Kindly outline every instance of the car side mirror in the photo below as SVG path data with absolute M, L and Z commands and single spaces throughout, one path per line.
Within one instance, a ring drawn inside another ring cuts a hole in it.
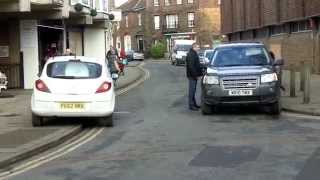
M 274 62 L 274 66 L 283 66 L 284 64 L 284 60 L 283 59 L 279 59 Z

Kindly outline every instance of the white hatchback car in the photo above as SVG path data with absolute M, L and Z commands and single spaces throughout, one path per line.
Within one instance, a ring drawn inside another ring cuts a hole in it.
M 52 58 L 47 61 L 41 74 L 38 80 L 36 80 L 31 100 L 32 120 L 33 126 L 42 126 L 44 117 L 96 117 L 100 125 L 105 126 L 113 126 L 112 114 L 113 114 L 115 106 L 115 92 L 113 82 L 106 62 L 102 59 L 87 58 L 87 57 L 62 56 Z

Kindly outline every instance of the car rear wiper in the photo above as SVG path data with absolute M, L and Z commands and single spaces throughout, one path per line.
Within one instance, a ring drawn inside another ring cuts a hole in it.
M 71 76 L 61 76 L 57 75 L 59 76 L 53 76 L 53 78 L 57 78 L 66 79 L 75 79 L 79 77 Z

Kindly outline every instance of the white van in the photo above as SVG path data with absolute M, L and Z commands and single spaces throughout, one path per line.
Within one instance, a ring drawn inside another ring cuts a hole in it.
M 170 57 L 172 65 L 176 65 L 177 66 L 181 64 L 185 64 L 186 60 L 186 58 L 188 51 L 192 48 L 192 44 L 196 42 L 193 40 L 175 40 L 174 42 L 174 46 Z

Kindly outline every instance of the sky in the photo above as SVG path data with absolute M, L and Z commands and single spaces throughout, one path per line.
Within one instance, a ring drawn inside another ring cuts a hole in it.
M 117 8 L 119 6 L 128 0 L 115 0 L 115 4 Z

